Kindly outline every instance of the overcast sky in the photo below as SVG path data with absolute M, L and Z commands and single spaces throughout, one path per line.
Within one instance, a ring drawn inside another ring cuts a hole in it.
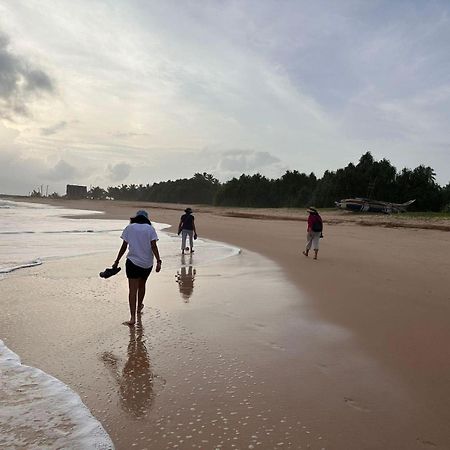
M 125 183 L 145 183 L 191 176 L 196 172 L 210 172 L 222 181 L 245 172 L 277 177 L 290 168 L 321 176 L 325 169 L 335 169 L 357 159 L 369 149 L 376 159 L 386 157 L 399 169 L 423 164 L 433 166 L 442 185 L 450 182 L 450 1 L 354 0 L 238 0 L 234 1 L 168 0 L 0 0 L 0 192 L 26 194 L 41 184 L 63 194 L 67 183 L 107 186 Z

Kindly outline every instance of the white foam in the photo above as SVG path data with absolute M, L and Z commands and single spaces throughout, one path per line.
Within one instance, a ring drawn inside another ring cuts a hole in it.
M 112 257 L 116 255 L 121 242 L 120 237 L 121 230 L 128 224 L 128 220 L 70 219 L 70 215 L 89 214 L 93 211 L 63 209 L 46 205 L 21 203 L 9 201 L 2 204 L 9 207 L 0 211 L 0 280 L 6 278 L 11 271 L 34 266 L 52 260 L 99 253 L 110 253 Z M 180 259 L 181 247 L 181 238 L 175 234 L 167 231 L 170 225 L 162 223 L 152 222 L 158 232 L 161 242 L 160 250 L 163 256 L 164 268 L 176 268 L 186 265 L 205 265 L 239 254 L 239 249 L 226 244 L 199 238 L 194 246 L 196 252 L 193 259 L 188 256 Z
M 0 340 L 0 448 L 5 449 L 27 448 L 40 449 L 63 449 L 86 450 L 90 449 L 101 450 L 114 448 L 112 441 L 98 420 L 95 419 L 76 393 L 59 380 L 38 369 L 21 364 L 19 357 L 13 352 Z
M 32 267 L 37 266 L 42 264 L 42 261 L 39 259 L 37 259 L 33 261 L 26 262 L 22 264 L 3 267 L 0 267 L 0 274 L 4 274 L 12 272 L 19 269 Z

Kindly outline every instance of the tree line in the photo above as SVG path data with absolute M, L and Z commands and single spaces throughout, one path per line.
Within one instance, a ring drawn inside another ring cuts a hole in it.
M 434 169 L 421 165 L 411 170 L 406 168 L 399 171 L 386 159 L 376 161 L 368 151 L 360 157 L 358 164 L 349 163 L 346 167 L 333 171 L 326 171 L 321 178 L 317 178 L 314 173 L 306 174 L 296 170 L 288 171 L 278 179 L 270 179 L 260 174 L 250 175 L 243 174 L 221 184 L 213 175 L 206 173 L 197 173 L 189 179 L 172 180 L 150 184 L 112 186 L 105 189 L 97 186 L 88 190 L 88 196 L 93 199 L 134 200 L 139 201 L 250 207 L 306 207 L 312 205 L 319 207 L 333 207 L 335 201 L 345 198 L 362 197 L 392 202 L 401 203 L 413 199 L 417 200 L 409 209 L 419 211 L 450 211 L 450 183 L 443 187 L 436 182 Z

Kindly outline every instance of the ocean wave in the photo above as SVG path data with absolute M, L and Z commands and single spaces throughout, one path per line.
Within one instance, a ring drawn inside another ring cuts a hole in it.
M 8 267 L 0 267 L 0 274 L 4 274 L 12 272 L 16 270 L 37 266 L 42 264 L 42 260 L 41 259 L 37 259 L 32 261 L 21 264 L 15 265 Z
M 101 233 L 118 232 L 123 230 L 121 229 L 104 229 L 100 230 L 88 229 L 79 229 L 77 230 L 65 230 L 43 231 L 33 231 L 29 230 L 13 231 L 0 231 L 0 235 L 10 235 L 31 234 L 60 234 L 83 233 Z
M 113 449 L 114 445 L 99 421 L 93 417 L 89 410 L 82 402 L 79 396 L 66 385 L 57 379 L 39 369 L 22 365 L 19 357 L 13 352 L 0 339 L 0 371 L 2 382 L 2 388 L 0 398 L 0 448 L 36 448 L 55 449 L 68 448 L 76 450 L 92 449 L 99 450 Z
M 19 208 L 36 209 L 41 209 L 44 207 L 47 209 L 55 209 L 56 207 L 52 205 L 35 203 L 28 202 L 24 202 L 20 201 L 20 202 L 9 200 L 0 200 L 0 208 L 11 209 Z

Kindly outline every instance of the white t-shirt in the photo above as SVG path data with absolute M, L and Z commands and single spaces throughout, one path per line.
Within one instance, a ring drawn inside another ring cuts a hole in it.
M 151 241 L 159 239 L 153 226 L 144 223 L 144 224 L 133 223 L 128 225 L 123 231 L 121 237 L 124 241 L 128 243 L 128 251 L 127 258 L 130 259 L 133 264 L 143 268 L 149 268 L 153 266 L 153 253 L 151 247 Z

